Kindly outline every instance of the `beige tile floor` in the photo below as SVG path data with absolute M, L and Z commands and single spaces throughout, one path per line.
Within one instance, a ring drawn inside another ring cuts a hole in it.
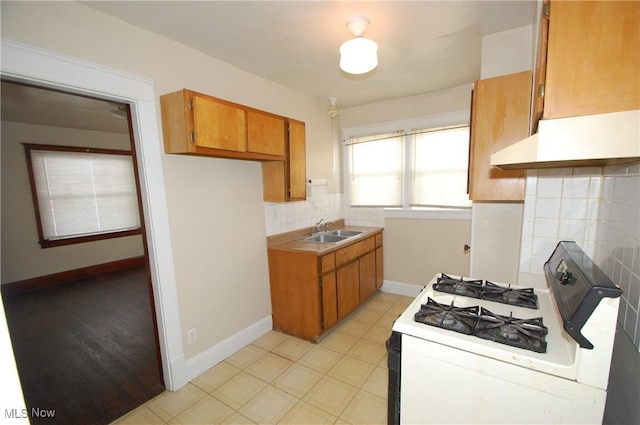
M 382 424 L 387 422 L 387 357 L 385 342 L 391 332 L 392 323 L 413 299 L 386 293 L 377 293 L 334 329 L 320 343 L 315 344 L 275 331 L 270 332 L 213 367 L 176 392 L 165 392 L 118 420 L 113 424 Z

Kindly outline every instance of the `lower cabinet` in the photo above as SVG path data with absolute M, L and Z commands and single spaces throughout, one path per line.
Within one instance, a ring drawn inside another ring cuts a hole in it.
M 271 247 L 268 251 L 273 324 L 275 329 L 314 342 L 325 332 L 356 309 L 365 300 L 379 290 L 382 283 L 382 241 L 381 232 L 363 240 L 359 240 L 330 253 L 319 255 L 315 252 L 290 250 Z
M 338 322 L 337 284 L 335 271 L 332 271 L 322 276 L 322 281 L 321 285 L 322 291 L 322 301 L 323 319 L 321 325 L 321 329 L 328 329 Z
M 375 293 L 378 289 L 376 275 L 376 251 L 371 251 L 360 258 L 358 262 L 359 264 L 359 301 L 362 302 Z
M 376 248 L 376 287 L 378 290 L 382 287 L 384 278 L 383 277 L 383 249 L 381 245 L 380 247 Z
M 337 294 L 337 298 L 338 318 L 339 320 L 345 317 L 350 313 L 357 308 L 360 303 L 360 293 L 359 262 L 357 260 L 336 270 Z

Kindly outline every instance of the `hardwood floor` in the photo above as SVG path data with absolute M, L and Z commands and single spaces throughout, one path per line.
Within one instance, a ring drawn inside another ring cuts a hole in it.
M 162 392 L 163 388 L 158 361 L 146 273 L 143 267 L 131 269 L 29 293 L 9 297 L 3 300 L 12 342 L 28 412 L 34 409 L 56 409 L 54 418 L 30 418 L 32 424 L 107 424 Z

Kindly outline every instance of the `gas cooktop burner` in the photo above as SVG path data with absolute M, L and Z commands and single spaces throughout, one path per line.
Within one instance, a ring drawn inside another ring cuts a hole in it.
M 486 309 L 481 307 L 480 312 L 474 333 L 477 337 L 541 353 L 546 352 L 546 345 L 545 336 L 547 333 L 547 329 L 543 324 L 542 318 L 522 319 L 513 318 L 512 315 L 508 317 L 493 313 Z
M 482 289 L 482 280 L 464 280 L 462 277 L 458 278 L 453 278 L 443 273 L 441 274 L 434 286 L 434 290 L 464 296 L 475 298 L 480 298 Z
M 464 278 L 453 278 L 443 273 L 432 286 L 435 291 L 443 292 L 457 295 L 480 299 L 534 309 L 538 308 L 537 296 L 532 288 L 516 288 L 500 286 L 488 281 L 478 280 L 464 280 Z
M 450 306 L 438 303 L 429 297 L 426 304 L 422 304 L 421 308 L 414 316 L 414 321 L 451 330 L 465 334 L 472 335 L 478 315 L 478 306 L 464 308 L 455 307 L 452 302 Z
M 533 288 L 512 288 L 511 286 L 505 287 L 497 285 L 489 281 L 485 281 L 482 292 L 482 299 L 492 301 L 535 309 L 538 308 L 537 296 L 534 292 Z
M 543 325 L 542 318 L 520 319 L 495 314 L 484 308 L 476 306 L 466 307 L 455 307 L 453 302 L 449 305 L 439 303 L 428 297 L 426 304 L 422 304 L 420 310 L 413 315 L 416 322 L 486 339 L 499 343 L 508 345 L 541 353 L 546 352 L 546 344 L 545 337 L 548 329 Z

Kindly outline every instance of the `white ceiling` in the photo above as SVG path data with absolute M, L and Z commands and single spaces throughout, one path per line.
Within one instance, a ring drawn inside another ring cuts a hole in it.
M 472 82 L 480 77 L 481 40 L 483 36 L 534 23 L 536 0 L 486 1 L 449 1 L 380 1 L 376 2 L 304 1 L 86 1 L 85 5 L 169 38 L 244 70 L 297 91 L 319 98 L 337 97 L 338 108 L 348 107 L 432 92 Z M 112 103 L 2 82 L 2 119 L 13 121 L 124 133 L 128 131 L 126 121 L 113 118 L 108 112 L 118 107 Z M 365 16 L 371 20 L 371 26 L 365 35 L 379 44 L 379 66 L 369 73 L 357 76 L 347 74 L 339 70 L 339 45 L 351 37 L 346 28 L 346 21 L 353 16 Z
M 127 119 L 115 117 L 112 113 L 126 106 L 117 103 L 26 85 L 3 80 L 0 87 L 1 101 L 0 115 L 2 120 L 68 128 L 127 134 L 129 130 Z
M 472 82 L 480 77 L 481 36 L 531 24 L 534 20 L 536 1 L 451 1 L 378 1 L 374 2 L 298 1 L 88 1 L 86 5 L 196 49 L 208 55 L 297 91 L 324 98 L 338 97 L 338 107 L 348 107 L 435 91 Z M 338 50 L 341 43 L 352 37 L 346 30 L 346 21 L 352 16 L 367 16 L 372 24 L 365 35 L 379 44 L 379 67 L 366 75 L 354 76 L 340 71 Z

